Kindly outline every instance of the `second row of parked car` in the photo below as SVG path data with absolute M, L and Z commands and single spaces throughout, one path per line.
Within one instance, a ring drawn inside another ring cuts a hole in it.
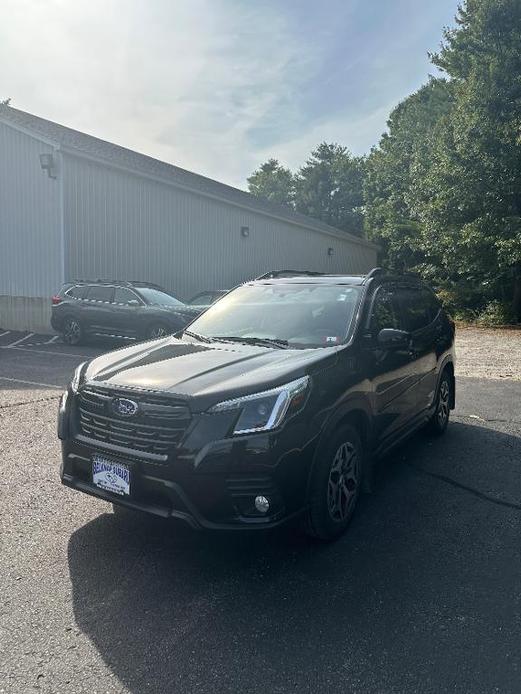
M 201 292 L 186 303 L 161 287 L 152 283 L 111 280 L 79 280 L 65 283 L 57 294 L 52 297 L 51 326 L 61 334 L 65 343 L 73 345 L 78 344 L 90 335 L 103 335 L 139 339 L 152 339 L 176 332 L 184 327 L 215 301 L 227 292 L 223 290 Z

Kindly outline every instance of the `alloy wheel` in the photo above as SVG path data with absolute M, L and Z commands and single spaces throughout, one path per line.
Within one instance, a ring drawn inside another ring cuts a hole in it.
M 440 385 L 438 405 L 437 414 L 438 423 L 442 428 L 444 425 L 446 420 L 448 420 L 450 407 L 450 387 L 448 381 L 445 379 L 443 379 Z
M 74 319 L 70 319 L 65 323 L 63 334 L 63 338 L 66 343 L 71 345 L 76 344 L 79 342 L 81 335 L 81 327 L 79 323 Z
M 151 329 L 151 330 L 149 334 L 151 339 L 156 339 L 167 336 L 168 334 L 167 330 L 164 327 L 160 326 L 156 326 Z
M 341 522 L 348 518 L 350 514 L 356 498 L 359 481 L 359 458 L 355 447 L 350 442 L 344 442 L 339 447 L 336 452 L 330 469 L 327 492 L 328 510 L 331 518 L 337 522 Z

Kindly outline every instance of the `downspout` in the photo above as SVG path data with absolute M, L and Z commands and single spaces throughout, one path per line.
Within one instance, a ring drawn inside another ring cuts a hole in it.
M 61 283 L 65 282 L 66 259 L 65 238 L 65 226 L 64 203 L 64 174 L 63 155 L 59 147 L 54 149 L 54 154 L 56 158 L 57 166 L 57 174 L 59 189 L 59 217 L 60 237 L 61 255 L 60 259 Z

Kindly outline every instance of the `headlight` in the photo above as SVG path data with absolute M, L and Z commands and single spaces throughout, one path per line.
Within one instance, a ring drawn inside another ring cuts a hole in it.
M 87 364 L 87 362 L 82 362 L 75 370 L 73 376 L 69 385 L 70 389 L 71 389 L 72 393 L 77 393 L 77 392 L 82 380 L 84 371 Z
M 233 434 L 241 434 L 271 430 L 277 427 L 286 416 L 294 413 L 301 409 L 304 403 L 309 382 L 309 377 L 305 376 L 282 386 L 266 391 L 218 403 L 208 411 L 214 413 L 236 411 L 240 413 L 233 429 Z

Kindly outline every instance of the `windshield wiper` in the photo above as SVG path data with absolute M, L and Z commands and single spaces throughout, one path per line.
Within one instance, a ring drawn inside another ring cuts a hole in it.
M 275 338 L 267 338 L 248 336 L 213 336 L 213 340 L 223 341 L 240 342 L 247 344 L 256 344 L 256 345 L 273 347 L 281 349 L 285 349 L 289 347 L 288 341 L 286 340 Z
M 209 343 L 213 342 L 213 339 L 207 336 L 196 333 L 192 331 L 186 330 L 184 330 L 183 333 L 198 340 L 202 342 Z

